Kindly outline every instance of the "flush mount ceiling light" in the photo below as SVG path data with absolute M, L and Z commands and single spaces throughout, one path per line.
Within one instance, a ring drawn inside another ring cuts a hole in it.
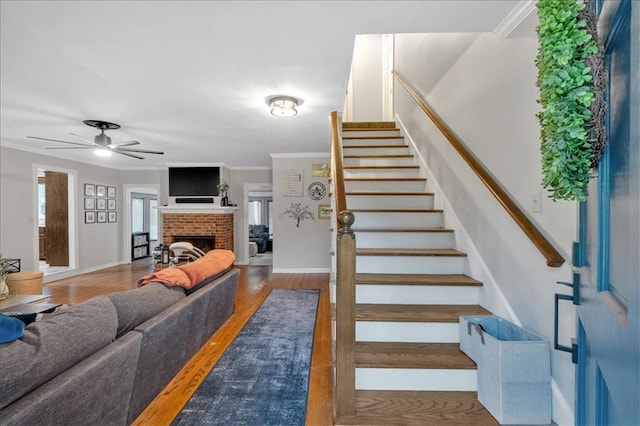
M 267 103 L 271 109 L 271 114 L 276 117 L 280 117 L 284 118 L 296 116 L 297 112 L 298 100 L 295 98 L 288 96 L 274 96 L 268 99 Z

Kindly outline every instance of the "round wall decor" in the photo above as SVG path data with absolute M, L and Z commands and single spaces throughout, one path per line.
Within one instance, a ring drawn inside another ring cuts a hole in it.
M 307 191 L 310 198 L 314 200 L 321 200 L 325 197 L 326 193 L 326 187 L 323 183 L 319 182 L 313 182 L 308 186 L 308 190 Z

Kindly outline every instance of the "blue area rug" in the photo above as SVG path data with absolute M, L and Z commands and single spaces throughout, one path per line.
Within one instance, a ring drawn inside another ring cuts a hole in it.
M 254 426 L 269 425 L 285 426 L 304 425 L 305 421 L 310 364 L 319 290 L 300 290 L 274 289 L 245 326 L 175 420 L 173 425 L 250 425 Z

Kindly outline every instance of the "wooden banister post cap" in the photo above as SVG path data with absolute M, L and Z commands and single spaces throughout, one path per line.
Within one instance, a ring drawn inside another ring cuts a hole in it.
M 352 233 L 351 228 L 355 220 L 355 216 L 352 212 L 348 210 L 344 210 L 339 213 L 337 219 L 340 225 L 339 232 L 343 234 L 348 234 Z

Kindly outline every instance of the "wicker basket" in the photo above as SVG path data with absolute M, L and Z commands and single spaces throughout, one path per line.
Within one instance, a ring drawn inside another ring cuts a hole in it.
M 10 289 L 10 293 L 14 295 L 36 295 L 42 294 L 43 278 L 43 272 L 39 271 L 26 271 L 24 272 L 19 272 L 8 274 L 6 277 L 6 282 Z

